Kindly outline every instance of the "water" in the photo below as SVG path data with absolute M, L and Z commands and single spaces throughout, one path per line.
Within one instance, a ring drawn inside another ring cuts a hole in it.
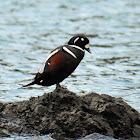
M 61 85 L 65 86 L 72 91 L 81 95 L 90 92 L 96 92 L 100 94 L 104 93 L 116 97 L 121 97 L 129 104 L 137 110 L 140 111 L 140 39 L 140 0 L 134 0 L 115 1 L 107 0 L 68 0 L 70 1 L 60 0 L 55 1 L 47 0 L 31 0 L 29 1 L 8 0 L 4 1 L 1 1 L 0 8 L 0 101 L 16 101 L 28 99 L 29 97 L 41 95 L 46 92 L 54 91 L 55 86 L 43 87 L 35 85 L 26 89 L 21 88 L 21 86 L 29 83 L 51 50 L 66 43 L 72 36 L 78 33 L 84 33 L 89 37 L 92 54 L 86 53 L 85 57 L 74 73 L 68 78 L 63 81 Z

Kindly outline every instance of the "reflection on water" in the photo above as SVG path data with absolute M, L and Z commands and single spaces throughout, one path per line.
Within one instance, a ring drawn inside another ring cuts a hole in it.
M 77 1 L 72 0 L 68 1 L 61 0 L 55 1 L 47 0 L 47 3 L 45 0 L 29 1 L 7 0 L 0 3 L 0 31 L 1 29 L 0 38 L 0 101 L 14 101 L 27 99 L 31 96 L 36 96 L 41 95 L 45 92 L 48 92 L 54 90 L 55 86 L 47 87 L 34 86 L 27 89 L 20 88 L 22 84 L 27 84 L 34 76 L 50 51 L 56 47 L 65 44 L 74 34 L 83 33 L 89 37 L 91 45 L 92 55 L 87 53 L 84 59 L 74 73 L 68 78 L 62 82 L 62 84 L 78 94 L 84 94 L 90 92 L 105 93 L 117 97 L 121 97 L 140 112 L 140 54 L 140 38 L 139 40 L 140 32 L 140 9 L 139 11 L 140 4 L 140 0 L 130 1 L 123 1 L 119 0 L 113 2 L 108 0 L 100 1 L 93 0 Z

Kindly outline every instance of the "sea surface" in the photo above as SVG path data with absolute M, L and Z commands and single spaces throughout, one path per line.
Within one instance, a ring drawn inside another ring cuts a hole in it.
M 73 74 L 63 81 L 61 85 L 80 95 L 86 94 L 90 92 L 95 92 L 101 94 L 107 94 L 116 97 L 120 97 L 135 109 L 140 112 L 140 0 L 59 0 L 55 1 L 49 0 L 21 0 L 23 1 L 15 0 L 0 0 L 0 101 L 15 101 L 26 100 L 33 96 L 43 95 L 44 93 L 53 91 L 56 86 L 44 87 L 36 85 L 28 88 L 22 88 L 22 86 L 32 81 L 39 68 L 45 59 L 53 49 L 61 45 L 66 44 L 69 39 L 73 36 L 80 33 L 87 35 L 90 41 L 90 46 L 92 53 L 90 55 L 87 51 L 84 58 Z M 105 137 L 105 140 L 110 139 Z

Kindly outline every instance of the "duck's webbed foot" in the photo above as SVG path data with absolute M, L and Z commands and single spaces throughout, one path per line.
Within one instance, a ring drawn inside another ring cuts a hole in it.
M 56 85 L 56 89 L 61 88 L 61 86 L 58 82 Z

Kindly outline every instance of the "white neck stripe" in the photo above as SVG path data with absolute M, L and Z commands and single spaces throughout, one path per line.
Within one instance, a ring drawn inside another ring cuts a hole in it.
M 76 48 L 84 52 L 84 50 L 78 46 L 74 45 L 70 45 L 68 46 Z
M 65 51 L 69 54 L 75 58 L 77 58 L 75 54 L 67 48 L 65 47 L 63 47 L 64 51 Z

